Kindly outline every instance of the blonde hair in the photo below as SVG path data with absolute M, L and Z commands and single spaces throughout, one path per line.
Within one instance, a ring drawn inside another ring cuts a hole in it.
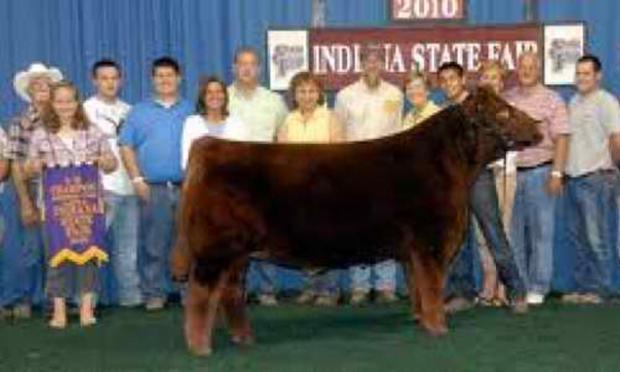
M 75 130 L 88 130 L 90 124 L 85 113 L 82 105 L 78 88 L 71 82 L 63 79 L 62 81 L 52 84 L 50 91 L 50 99 L 44 112 L 42 117 L 45 128 L 52 133 L 57 133 L 61 126 L 60 119 L 53 108 L 53 101 L 59 90 L 66 89 L 72 91 L 73 97 L 78 104 L 71 126 Z
M 407 75 L 405 79 L 403 89 L 406 90 L 408 85 L 412 82 L 417 80 L 422 81 L 427 91 L 431 89 L 431 82 L 428 75 L 422 71 L 416 70 Z
M 481 75 L 487 71 L 492 70 L 496 70 L 499 74 L 502 79 L 506 78 L 508 74 L 508 71 L 504 63 L 500 62 L 499 60 L 493 59 L 488 59 L 482 61 L 478 70 Z

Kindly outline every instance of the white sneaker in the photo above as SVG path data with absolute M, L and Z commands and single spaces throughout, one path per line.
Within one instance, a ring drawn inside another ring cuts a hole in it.
M 274 294 L 260 294 L 258 297 L 259 304 L 263 306 L 267 306 L 271 307 L 279 305 L 278 304 L 278 302 Z
M 537 293 L 531 292 L 527 294 L 526 299 L 527 303 L 530 305 L 542 305 L 544 301 L 544 295 Z

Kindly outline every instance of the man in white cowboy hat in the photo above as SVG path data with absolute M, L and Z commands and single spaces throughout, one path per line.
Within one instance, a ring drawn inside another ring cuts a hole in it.
M 62 73 L 56 68 L 50 68 L 41 63 L 33 63 L 27 70 L 18 72 L 14 79 L 14 88 L 18 96 L 28 103 L 27 109 L 7 124 L 7 145 L 3 155 L 11 162 L 11 177 L 13 182 L 8 182 L 5 191 L 0 199 L 4 210 L 14 215 L 7 216 L 6 239 L 2 252 L 3 258 L 4 272 L 1 278 L 4 291 L 0 301 L 0 307 L 12 308 L 13 318 L 29 318 L 31 314 L 31 304 L 41 292 L 43 275 L 42 271 L 43 253 L 39 222 L 39 212 L 36 207 L 36 185 L 24 179 L 22 171 L 22 162 L 25 158 L 32 132 L 41 125 L 40 116 L 50 99 L 50 85 L 62 79 Z M 14 208 L 19 202 L 19 208 Z

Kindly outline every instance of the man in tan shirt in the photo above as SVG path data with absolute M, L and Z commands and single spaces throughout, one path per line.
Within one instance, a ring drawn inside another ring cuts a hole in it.
M 356 141 L 372 139 L 388 135 L 397 132 L 401 127 L 403 104 L 404 97 L 400 89 L 380 78 L 384 68 L 384 48 L 378 44 L 368 44 L 362 48 L 360 57 L 363 69 L 361 79 L 343 89 L 336 95 L 335 112 L 343 124 L 347 141 Z M 371 289 L 370 281 L 371 273 L 375 273 L 376 279 L 373 287 L 377 292 L 379 302 L 392 302 L 396 300 L 395 291 L 395 281 L 396 263 L 392 260 L 387 260 L 371 266 L 356 266 L 351 269 L 351 286 L 352 292 L 351 303 L 355 305 L 365 302 Z

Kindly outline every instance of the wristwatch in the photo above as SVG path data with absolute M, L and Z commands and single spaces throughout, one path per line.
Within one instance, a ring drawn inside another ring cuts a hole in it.
M 562 172 L 558 170 L 552 170 L 551 173 L 551 177 L 556 178 L 563 178 L 563 172 Z

